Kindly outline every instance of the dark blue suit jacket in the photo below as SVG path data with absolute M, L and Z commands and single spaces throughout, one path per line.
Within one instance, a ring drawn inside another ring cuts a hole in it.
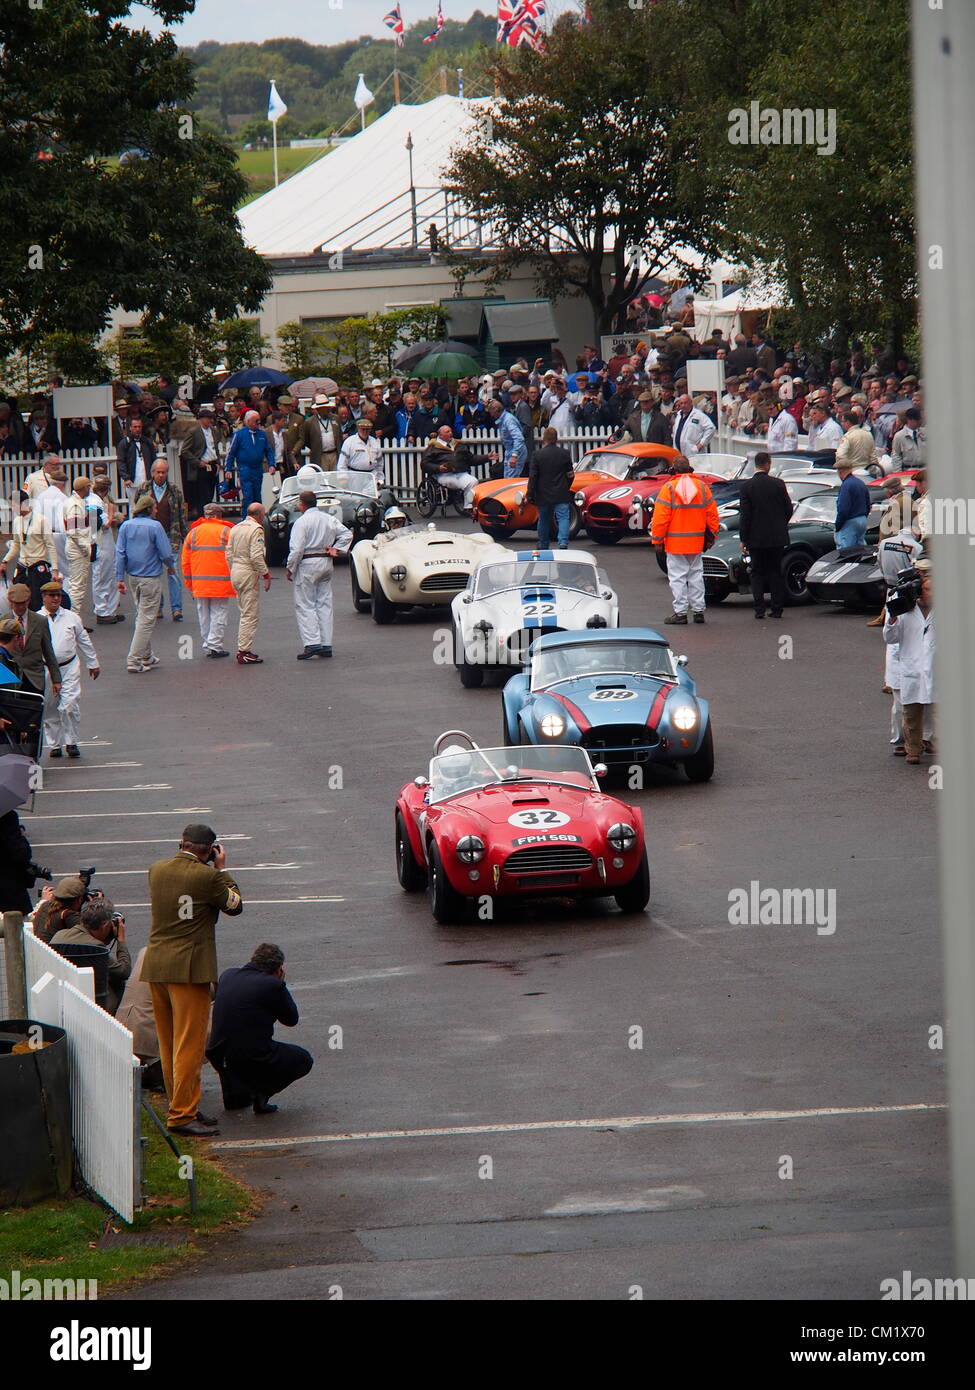
M 223 1051 L 228 1059 L 240 1061 L 267 1061 L 273 1054 L 275 1021 L 290 1027 L 298 1023 L 298 1009 L 284 981 L 249 963 L 243 967 L 228 969 L 221 974 L 217 985 L 208 1051 Z

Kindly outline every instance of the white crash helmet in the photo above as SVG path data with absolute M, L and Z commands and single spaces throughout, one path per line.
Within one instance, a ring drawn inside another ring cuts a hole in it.
M 324 471 L 319 465 L 309 462 L 302 465 L 297 471 L 296 478 L 300 490 L 314 490 L 319 479 Z
M 384 511 L 383 520 L 383 530 L 390 531 L 402 528 L 408 524 L 408 518 L 404 512 L 397 506 L 391 506 Z

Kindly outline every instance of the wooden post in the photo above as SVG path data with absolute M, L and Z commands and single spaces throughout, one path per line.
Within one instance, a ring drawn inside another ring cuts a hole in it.
M 5 942 L 4 952 L 8 1011 L 11 1018 L 28 1019 L 25 959 L 23 937 L 23 914 L 11 911 L 3 914 L 0 920 L 0 930 Z
M 398 68 L 394 68 L 393 73 L 394 103 L 396 105 L 401 104 L 400 87 L 400 76 Z

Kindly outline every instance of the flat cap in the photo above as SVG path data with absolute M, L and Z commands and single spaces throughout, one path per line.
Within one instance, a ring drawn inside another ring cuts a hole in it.
M 79 876 L 69 876 L 60 880 L 53 891 L 53 897 L 60 901 L 69 901 L 84 896 L 86 890 L 83 882 Z
M 27 585 L 22 583 L 18 583 L 9 587 L 7 591 L 8 600 L 12 602 L 29 602 L 31 595 L 31 591 Z

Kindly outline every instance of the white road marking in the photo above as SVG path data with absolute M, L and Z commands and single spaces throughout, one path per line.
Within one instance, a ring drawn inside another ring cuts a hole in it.
M 172 836 L 132 840 L 101 840 L 89 841 L 31 842 L 35 848 L 68 847 L 93 847 L 117 845 L 166 844 L 172 843 Z M 221 843 L 249 840 L 253 837 L 242 834 L 221 835 Z
M 422 966 L 416 967 L 401 966 L 378 970 L 358 973 L 329 979 L 288 984 L 292 993 L 296 991 L 317 989 L 322 987 L 415 975 L 426 972 L 427 967 Z
M 272 899 L 267 900 L 245 899 L 245 907 L 260 905 L 297 905 L 344 902 L 346 898 L 338 896 L 328 896 L 326 897 L 307 897 Z M 116 907 L 123 908 L 148 908 L 152 905 L 148 902 L 137 902 L 135 903 L 115 903 Z M 232 875 L 234 871 L 232 866 L 228 870 Z
M 38 788 L 38 794 L 43 795 L 68 794 L 113 794 L 161 790 L 172 790 L 172 784 L 141 784 L 133 786 L 110 788 L 106 787 L 84 788 L 66 788 L 62 789 Z
M 86 761 L 78 762 L 71 760 L 66 762 L 62 761 L 62 765 L 56 769 L 48 766 L 47 770 L 63 772 L 70 771 L 82 771 L 106 768 L 112 769 L 117 768 L 138 768 L 144 766 L 141 762 L 123 761 L 100 763 L 93 764 Z
M 123 813 L 126 817 L 151 815 L 172 816 L 206 815 L 213 814 L 212 808 L 204 807 L 190 807 L 171 810 L 142 810 L 138 811 L 128 810 L 120 813 L 116 810 L 101 812 L 90 811 L 83 813 L 70 813 L 37 815 L 31 816 L 31 821 L 55 819 L 88 819 L 111 817 L 116 818 Z
M 358 1132 L 216 1142 L 210 1147 L 229 1150 L 262 1149 L 320 1144 L 496 1134 L 573 1129 L 625 1129 L 719 1123 L 783 1121 L 840 1116 L 893 1114 L 944 1111 L 947 1107 L 942 1103 L 911 1103 L 909 1104 L 819 1108 L 799 1110 L 769 1110 L 687 1113 L 507 1123 L 451 1127 Z
M 271 869 L 284 869 L 293 870 L 305 867 L 299 864 L 289 864 L 273 865 L 261 864 L 250 866 L 236 864 L 228 867 L 228 872 L 235 873 L 250 871 L 265 871 Z M 113 877 L 146 874 L 146 868 L 141 868 L 126 870 L 117 870 L 113 868 L 107 868 L 99 872 L 109 874 Z M 64 874 L 55 874 L 55 878 L 67 876 L 73 871 L 67 869 Z

